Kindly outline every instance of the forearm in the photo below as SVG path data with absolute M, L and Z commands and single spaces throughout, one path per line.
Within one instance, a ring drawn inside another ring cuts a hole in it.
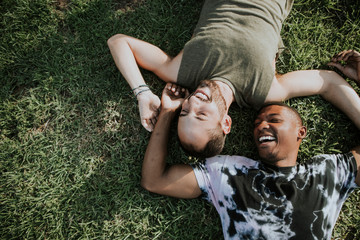
M 141 85 L 145 85 L 145 82 L 136 61 L 134 54 L 131 49 L 125 37 L 121 35 L 116 35 L 108 40 L 108 45 L 116 65 L 132 89 L 133 89 Z
M 331 103 L 346 114 L 352 121 L 356 125 L 359 130 L 360 128 L 360 98 L 356 92 L 341 76 L 334 72 L 330 71 L 322 71 L 320 74 L 324 80 L 324 86 L 321 91 L 320 94 L 323 98 Z
M 322 70 L 305 70 L 303 71 L 297 71 L 284 74 L 279 77 L 278 81 L 279 83 L 272 93 L 275 98 L 282 98 L 276 100 L 284 100 L 295 97 L 316 95 L 320 95 L 325 99 L 345 113 L 360 130 L 360 100 L 358 95 L 352 87 L 338 74 L 332 71 Z
M 178 70 L 180 66 L 182 55 L 181 53 L 176 57 L 174 59 L 167 55 L 166 53 L 156 46 L 138 39 L 129 36 L 118 34 L 108 39 L 108 45 L 117 67 L 121 72 L 128 83 L 133 88 L 144 84 L 144 80 L 141 74 L 139 67 L 145 69 L 154 73 L 163 80 L 167 82 L 176 82 Z
M 357 165 L 357 174 L 356 179 L 355 181 L 358 186 L 360 186 L 360 146 L 355 147 L 352 151 L 352 152 L 355 158 Z
M 151 136 L 145 155 L 142 167 L 142 178 L 141 183 L 143 187 L 151 191 L 152 188 L 158 184 L 165 173 L 166 168 L 167 146 L 168 139 L 171 122 L 175 115 L 175 111 L 170 111 L 162 110 L 159 116 L 154 130 Z

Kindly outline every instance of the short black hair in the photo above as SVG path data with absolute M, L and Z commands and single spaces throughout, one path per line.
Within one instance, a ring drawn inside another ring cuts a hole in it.
M 266 108 L 270 106 L 276 105 L 277 106 L 281 106 L 286 108 L 293 112 L 298 120 L 300 125 L 303 125 L 303 120 L 301 116 L 298 111 L 294 108 L 282 102 L 271 102 L 267 103 L 263 104 L 258 111 L 256 116 L 257 116 Z

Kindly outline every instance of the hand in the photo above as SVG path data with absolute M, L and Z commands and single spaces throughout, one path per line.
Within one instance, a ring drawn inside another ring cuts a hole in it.
M 138 95 L 137 100 L 138 98 L 138 103 L 141 121 L 141 123 L 146 130 L 150 132 L 152 132 L 154 128 L 159 114 L 160 106 L 161 103 L 159 97 L 154 94 L 150 91 L 146 91 Z
M 184 100 L 189 94 L 188 90 L 179 86 L 175 84 L 169 83 L 167 83 L 164 89 L 162 94 L 161 105 L 162 110 L 168 110 L 175 111 L 180 108 Z
M 332 58 L 330 63 L 327 65 L 335 67 L 340 70 L 343 74 L 352 79 L 360 86 L 360 53 L 354 50 L 346 50 L 337 54 Z M 344 61 L 345 63 L 344 65 L 340 63 L 340 61 Z

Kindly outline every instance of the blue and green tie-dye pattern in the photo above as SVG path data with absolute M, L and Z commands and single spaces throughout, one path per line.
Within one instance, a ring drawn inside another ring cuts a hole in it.
M 216 208 L 221 218 L 225 239 L 331 239 L 331 234 L 342 205 L 350 193 L 357 187 L 355 183 L 356 169 L 356 163 L 352 153 L 333 155 L 319 155 L 310 160 L 305 164 L 300 164 L 294 167 L 280 168 L 268 165 L 240 156 L 217 156 L 206 160 L 205 164 L 193 165 L 198 183 L 204 194 L 204 198 L 211 202 Z

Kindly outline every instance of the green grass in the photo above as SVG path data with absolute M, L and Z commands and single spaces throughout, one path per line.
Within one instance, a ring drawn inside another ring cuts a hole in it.
M 201 7 L 201 1 L 163 0 L 126 0 L 3 0 L 0 4 L 0 120 L 0 239 L 222 239 L 220 220 L 215 209 L 201 199 L 182 200 L 151 194 L 140 187 L 140 173 L 142 160 L 150 135 L 140 125 L 137 106 L 128 86 L 115 66 L 106 44 L 108 38 L 117 33 L 123 33 L 151 42 L 174 56 L 191 36 Z M 324 68 L 332 55 L 341 50 L 353 48 L 360 51 L 360 11 L 357 1 L 335 0 L 298 0 L 284 26 L 282 35 L 287 48 L 276 65 L 280 73 L 300 69 Z M 359 132 L 348 118 L 318 96 L 287 101 L 303 115 L 310 132 L 301 148 L 300 162 L 315 154 L 348 151 L 352 146 L 359 145 Z M 252 141 L 252 125 L 254 114 L 252 110 L 239 111 L 233 106 L 231 112 L 234 124 L 232 132 L 227 140 L 224 154 L 235 154 L 256 157 Z M 351 239 L 360 238 L 360 196 L 357 190 L 345 203 L 333 234 L 333 239 Z M 173 126 L 170 142 L 170 162 L 189 162 L 188 158 L 180 149 L 176 139 L 176 130 Z M 155 93 L 160 94 L 164 84 L 151 73 L 144 71 L 144 76 Z

